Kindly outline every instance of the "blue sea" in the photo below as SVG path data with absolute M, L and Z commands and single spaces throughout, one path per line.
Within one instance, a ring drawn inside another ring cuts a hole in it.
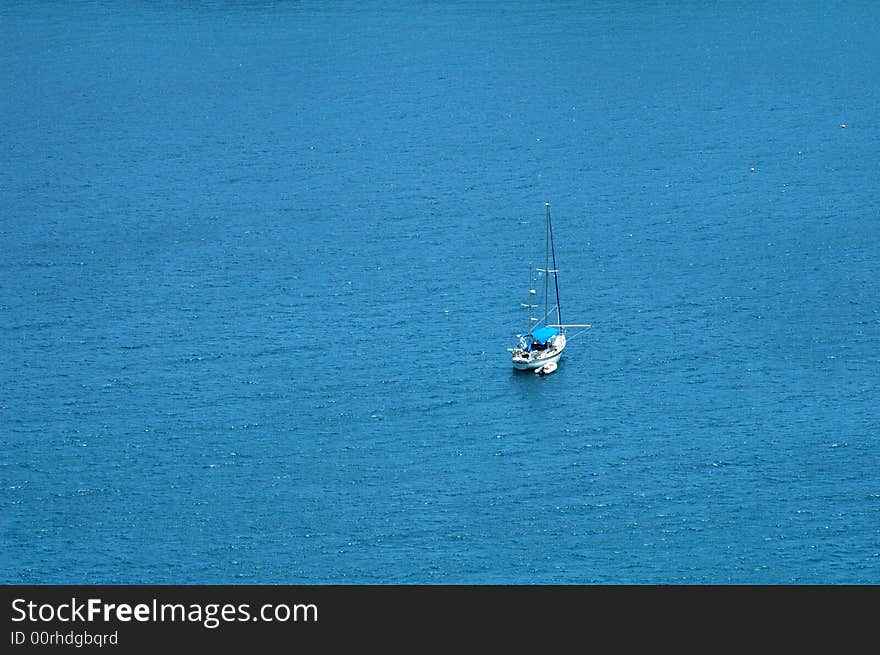
M 0 530 L 0 581 L 9 584 L 562 584 L 880 584 L 880 51 L 876 2 L 253 1 L 177 2 L 0 0 Z M 529 264 L 543 268 L 545 204 L 551 202 L 562 320 L 593 327 L 573 330 L 557 372 L 545 377 L 513 371 L 508 350 L 526 325 Z

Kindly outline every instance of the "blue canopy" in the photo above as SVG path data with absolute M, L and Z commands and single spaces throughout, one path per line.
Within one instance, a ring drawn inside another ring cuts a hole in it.
M 559 329 L 548 327 L 542 327 L 534 330 L 531 333 L 533 340 L 543 345 L 552 338 L 559 334 Z

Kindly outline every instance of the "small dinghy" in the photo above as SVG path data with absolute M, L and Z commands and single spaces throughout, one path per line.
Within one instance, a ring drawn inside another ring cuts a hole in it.
M 539 368 L 535 370 L 537 375 L 547 375 L 553 372 L 557 369 L 557 362 L 550 362 Z

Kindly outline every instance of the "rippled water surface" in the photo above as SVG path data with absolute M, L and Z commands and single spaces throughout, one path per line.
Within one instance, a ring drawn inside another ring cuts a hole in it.
M 826 3 L 237 2 L 187 3 L 2 1 L 0 5 L 0 325 L 3 365 L 0 370 L 2 578 L 11 583 L 880 583 L 880 305 L 880 226 L 876 209 L 880 161 L 878 6 L 874 2 Z M 513 372 L 507 351 L 524 325 L 528 264 L 543 264 L 544 202 L 552 202 L 563 319 L 594 326 L 573 335 L 557 372 L 545 378 Z

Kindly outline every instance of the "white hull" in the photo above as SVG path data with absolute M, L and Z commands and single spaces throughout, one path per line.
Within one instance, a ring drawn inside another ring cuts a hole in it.
M 515 351 L 512 360 L 513 367 L 517 370 L 535 370 L 544 366 L 549 363 L 555 363 L 559 361 L 566 344 L 566 340 L 564 335 L 559 335 L 556 339 L 553 347 L 544 351 L 534 351 L 530 353 L 526 352 L 521 354 Z

